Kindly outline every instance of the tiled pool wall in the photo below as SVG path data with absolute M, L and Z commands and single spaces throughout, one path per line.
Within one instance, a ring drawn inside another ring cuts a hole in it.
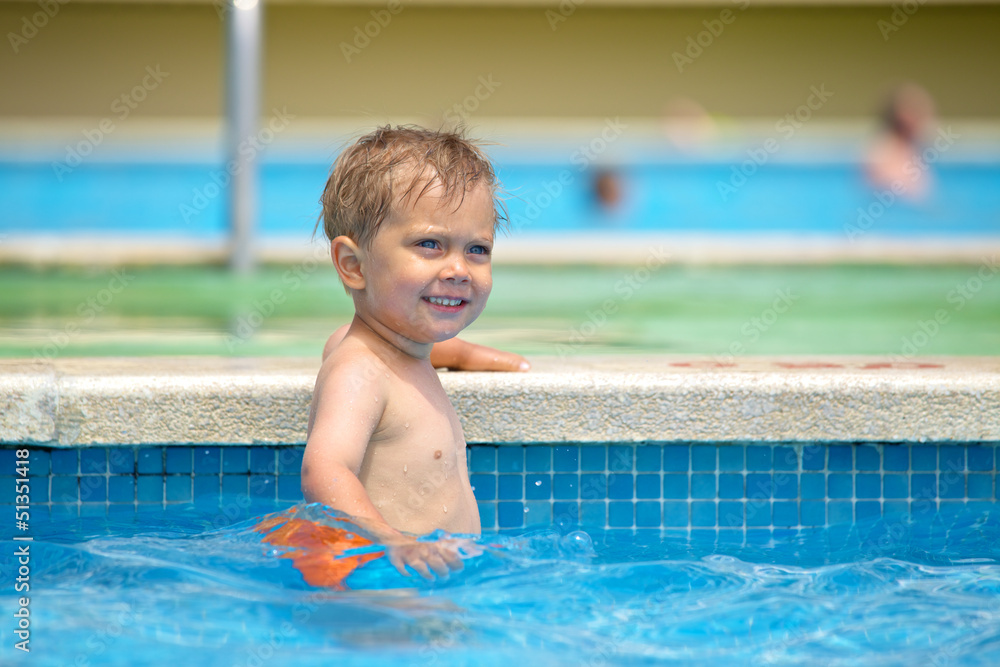
M 954 444 L 671 444 L 469 445 L 469 468 L 484 530 L 513 529 L 557 523 L 612 528 L 667 528 L 747 531 L 789 529 L 835 524 L 900 513 L 921 514 L 996 502 L 1000 493 L 998 442 Z M 31 507 L 96 515 L 108 510 L 190 503 L 212 507 L 235 498 L 249 502 L 255 499 L 293 503 L 302 500 L 299 480 L 303 446 L 134 446 L 65 448 L 3 445 L 0 449 L 0 477 L 14 478 L 26 449 Z M 16 505 L 16 486 L 12 478 L 0 494 L 0 505 Z

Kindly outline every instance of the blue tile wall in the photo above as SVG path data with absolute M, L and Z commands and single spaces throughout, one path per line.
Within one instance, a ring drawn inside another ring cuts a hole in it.
M 835 524 L 900 513 L 936 512 L 940 507 L 974 503 L 995 503 L 1000 497 L 998 443 L 964 444 L 700 444 L 650 443 L 637 445 L 603 444 L 469 446 L 469 470 L 484 530 L 518 529 L 550 524 L 626 528 L 684 528 L 692 530 L 738 531 L 761 538 L 769 531 Z M 223 493 L 293 503 L 302 500 L 300 471 L 303 447 L 237 446 L 94 447 L 73 449 L 0 446 L 0 505 L 15 505 L 15 485 L 1 482 L 18 474 L 16 449 L 28 449 L 28 477 L 31 503 L 89 513 L 129 505 L 201 503 L 218 504 Z
M 302 500 L 300 473 L 303 447 L 273 447 L 261 446 L 203 447 L 181 446 L 151 447 L 94 447 L 74 449 L 52 449 L 30 446 L 2 446 L 0 450 L 0 479 L 16 475 L 16 449 L 29 449 L 28 459 L 31 503 L 52 506 L 98 506 L 191 503 L 217 504 L 221 494 L 245 494 L 255 498 L 294 502 Z M 0 491 L 0 505 L 13 505 L 15 501 L 12 483 L 9 490 Z

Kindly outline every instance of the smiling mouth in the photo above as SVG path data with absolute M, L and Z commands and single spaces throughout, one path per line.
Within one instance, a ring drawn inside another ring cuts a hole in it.
M 464 304 L 466 300 L 459 298 L 429 297 L 422 297 L 427 301 L 433 305 L 444 307 L 458 307 Z

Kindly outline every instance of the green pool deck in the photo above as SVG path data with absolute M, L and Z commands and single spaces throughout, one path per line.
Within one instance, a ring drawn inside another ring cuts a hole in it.
M 536 358 L 534 369 L 527 373 L 490 373 L 440 372 L 440 378 L 459 415 L 468 442 L 498 444 L 616 442 L 1000 442 L 1000 358 L 928 358 L 903 364 L 879 357 L 816 356 L 806 357 L 765 357 L 724 362 L 697 356 L 640 355 L 631 357 Z M 304 443 L 317 359 L 185 357 L 181 358 L 85 358 L 48 361 L 0 360 L 0 443 L 29 443 L 58 447 L 158 444 L 293 445 Z
M 614 266 L 495 266 L 493 292 L 483 316 L 461 335 L 470 340 L 528 355 L 663 354 L 698 354 L 716 357 L 803 354 L 883 355 L 907 358 L 931 355 L 992 356 L 1000 353 L 1000 265 L 986 261 L 971 265 L 692 266 L 668 265 L 648 269 L 642 264 Z M 219 267 L 156 267 L 32 269 L 0 266 L 0 357 L 50 359 L 78 356 L 210 355 L 229 356 L 317 356 L 330 332 L 351 319 L 353 308 L 328 263 L 310 264 L 265 266 L 253 275 L 242 279 Z

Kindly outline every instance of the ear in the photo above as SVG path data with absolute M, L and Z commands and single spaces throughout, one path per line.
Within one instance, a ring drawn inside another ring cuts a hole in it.
M 366 282 L 362 272 L 362 262 L 364 254 L 355 242 L 346 236 L 338 236 L 331 241 L 331 255 L 333 263 L 345 287 L 352 290 L 361 290 L 365 288 Z

